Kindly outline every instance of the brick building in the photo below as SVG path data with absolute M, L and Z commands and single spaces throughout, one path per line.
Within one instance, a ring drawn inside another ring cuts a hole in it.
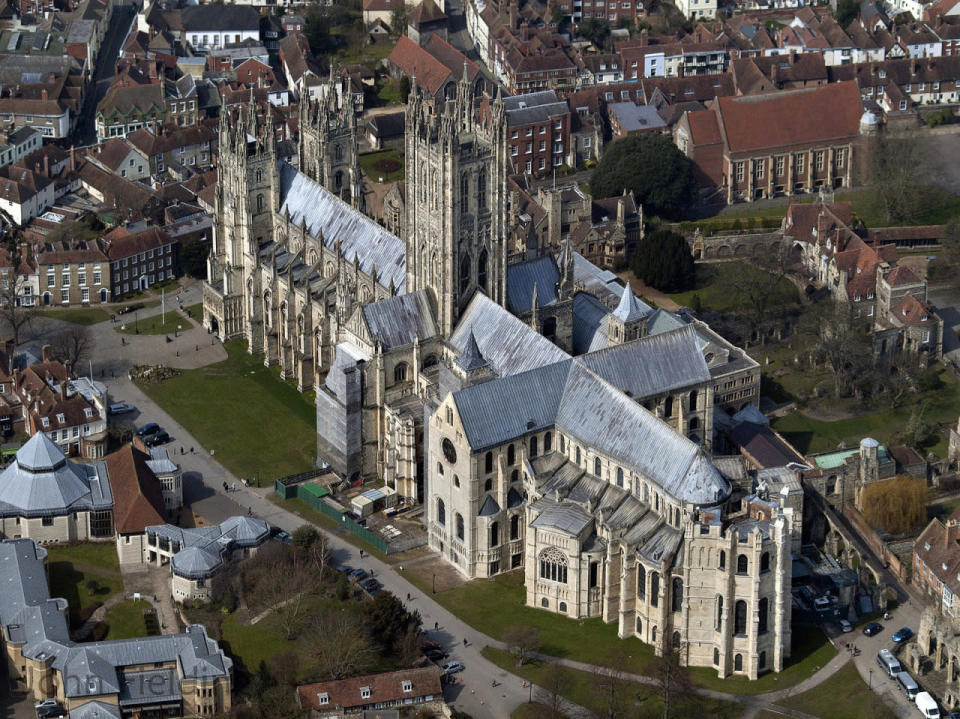
M 111 296 L 111 288 L 106 256 L 97 241 L 61 241 L 42 245 L 37 248 L 37 261 L 42 305 L 77 305 L 96 304 L 109 301 Z
M 167 232 L 157 227 L 139 224 L 135 226 L 118 227 L 103 237 L 104 251 L 109 261 L 114 295 L 121 296 L 127 293 L 143 290 L 153 285 L 176 277 L 179 273 L 177 243 Z
M 568 158 L 570 147 L 570 112 L 567 103 L 559 99 L 552 89 L 503 99 L 508 131 L 509 154 L 513 173 L 529 173 L 547 170 L 567 164 L 571 164 Z

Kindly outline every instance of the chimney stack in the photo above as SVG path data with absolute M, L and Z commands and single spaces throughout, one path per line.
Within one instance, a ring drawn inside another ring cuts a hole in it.
M 41 347 L 41 358 L 44 363 L 49 362 L 51 358 L 51 346 L 48 344 L 46 344 Z

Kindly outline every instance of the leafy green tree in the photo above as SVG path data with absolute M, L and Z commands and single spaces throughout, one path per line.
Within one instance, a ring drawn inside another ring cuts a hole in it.
M 410 627 L 420 628 L 421 620 L 418 612 L 410 613 L 399 599 L 388 591 L 381 591 L 375 598 L 367 615 L 367 619 L 372 637 L 380 644 L 385 655 L 397 654 Z
M 292 535 L 292 543 L 297 549 L 305 552 L 309 551 L 315 542 L 320 539 L 320 533 L 316 528 L 308 524 L 304 524 L 297 528 Z
M 580 24 L 578 30 L 580 35 L 591 42 L 599 48 L 603 48 L 609 38 L 611 30 L 609 22 L 605 19 L 591 18 Z
M 391 15 L 390 27 L 393 34 L 398 36 L 406 33 L 408 22 L 408 15 L 405 3 L 402 2 L 393 8 Z
M 619 140 L 607 149 L 590 179 L 590 188 L 595 198 L 601 198 L 619 195 L 628 190 L 632 190 L 638 202 L 642 204 L 647 215 L 676 218 L 694 203 L 697 197 L 697 187 L 691 161 L 664 135 L 648 133 Z
M 667 230 L 659 230 L 650 233 L 639 243 L 633 255 L 631 265 L 634 272 L 645 284 L 665 292 L 681 292 L 692 288 L 695 283 L 695 274 L 694 261 L 688 244 L 683 236 Z
M 860 4 L 857 0 L 840 0 L 837 4 L 837 9 L 835 15 L 835 20 L 842 28 L 846 28 L 858 16 Z

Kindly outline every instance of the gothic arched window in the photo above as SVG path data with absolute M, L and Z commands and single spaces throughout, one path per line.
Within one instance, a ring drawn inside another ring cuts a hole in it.
M 529 440 L 529 454 L 531 458 L 537 457 L 538 453 L 538 438 L 535 436 L 531 436 Z
M 734 671 L 743 671 L 743 659 L 742 654 L 735 654 L 734 667 Z
M 764 552 L 761 556 L 760 563 L 760 569 L 761 573 L 768 572 L 770 568 L 769 566 L 770 562 L 770 556 L 768 552 Z
M 490 547 L 495 547 L 500 544 L 499 529 L 499 522 L 495 522 L 491 524 L 490 533 Z
M 683 599 L 683 580 L 678 577 L 674 577 L 672 583 L 672 611 L 676 612 L 681 611 Z
M 641 565 L 637 565 L 637 598 L 643 601 L 646 597 L 646 569 Z
M 485 249 L 479 253 L 477 268 L 477 284 L 485 293 L 490 294 L 487 285 L 487 253 Z
M 489 473 L 493 471 L 493 452 L 487 452 L 485 456 L 485 472 Z
M 547 431 L 544 436 L 543 447 L 544 453 L 552 451 L 552 432 Z
M 672 396 L 668 396 L 664 403 L 664 412 L 663 416 L 666 418 L 672 417 L 673 411 L 673 400 Z
M 594 474 L 598 477 L 602 475 L 602 462 L 600 458 L 596 456 L 594 463 Z
M 695 411 L 697 408 L 697 404 L 698 394 L 696 390 L 692 390 L 689 394 L 688 405 L 690 411 Z
M 651 572 L 650 589 L 650 602 L 651 606 L 656 607 L 658 606 L 659 598 L 659 592 L 660 578 L 658 572 Z
M 262 212 L 263 208 L 263 195 L 258 193 L 256 201 L 257 207 L 257 213 Z
M 466 213 L 469 208 L 469 175 L 465 173 L 461 176 L 460 195 L 460 209 L 461 213 Z
M 335 147 L 334 153 L 335 157 L 335 161 L 338 163 L 342 161 L 342 157 L 343 153 L 341 145 L 337 144 Z
M 487 205 L 486 193 L 487 189 L 486 169 L 482 169 L 478 174 L 477 185 L 478 206 L 481 211 L 486 209 Z
M 394 381 L 399 383 L 406 381 L 407 377 L 407 367 L 406 363 L 401 362 L 396 365 L 394 369 Z
M 715 630 L 719 632 L 722 628 L 723 602 L 723 596 L 718 594 L 716 598 L 716 607 Z
M 623 469 L 618 467 L 616 477 L 617 486 L 621 488 L 624 486 L 624 476 Z
M 462 515 L 458 513 L 456 515 L 456 536 L 458 540 L 463 541 L 465 533 L 464 526 L 464 520 Z
M 343 172 L 339 170 L 335 173 L 334 180 L 335 189 L 339 191 L 342 187 L 343 183 Z
M 438 498 L 437 501 L 437 522 L 441 525 L 445 525 L 445 504 L 442 499 Z
M 545 549 L 541 554 L 539 560 L 540 574 L 540 578 L 564 584 L 567 584 L 567 560 L 565 555 L 559 550 L 553 547 Z
M 745 554 L 739 554 L 737 560 L 737 570 L 736 570 L 738 574 L 748 574 L 748 560 Z
M 460 292 L 461 295 L 465 294 L 469 286 L 470 281 L 471 259 L 469 254 L 464 254 L 461 259 L 460 266 L 460 276 L 459 280 Z
M 768 628 L 768 598 L 765 597 L 760 599 L 758 609 L 758 632 L 762 634 L 767 632 Z
M 519 533 L 520 519 L 519 515 L 515 515 L 510 518 L 510 539 L 513 540 L 519 539 Z
M 735 605 L 735 616 L 734 635 L 741 635 L 746 634 L 747 608 L 746 602 L 742 600 L 738 600 Z
M 512 466 L 515 462 L 516 459 L 515 454 L 515 448 L 513 444 L 508 446 L 507 453 L 507 464 Z

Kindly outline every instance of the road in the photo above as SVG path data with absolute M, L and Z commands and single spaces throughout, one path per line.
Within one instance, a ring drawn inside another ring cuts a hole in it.
M 87 94 L 78 118 L 72 141 L 75 146 L 86 146 L 96 142 L 95 117 L 97 105 L 105 95 L 114 76 L 116 64 L 123 46 L 127 38 L 136 15 L 136 9 L 131 5 L 119 5 L 114 8 L 109 27 L 98 55 L 93 78 L 87 89 Z

